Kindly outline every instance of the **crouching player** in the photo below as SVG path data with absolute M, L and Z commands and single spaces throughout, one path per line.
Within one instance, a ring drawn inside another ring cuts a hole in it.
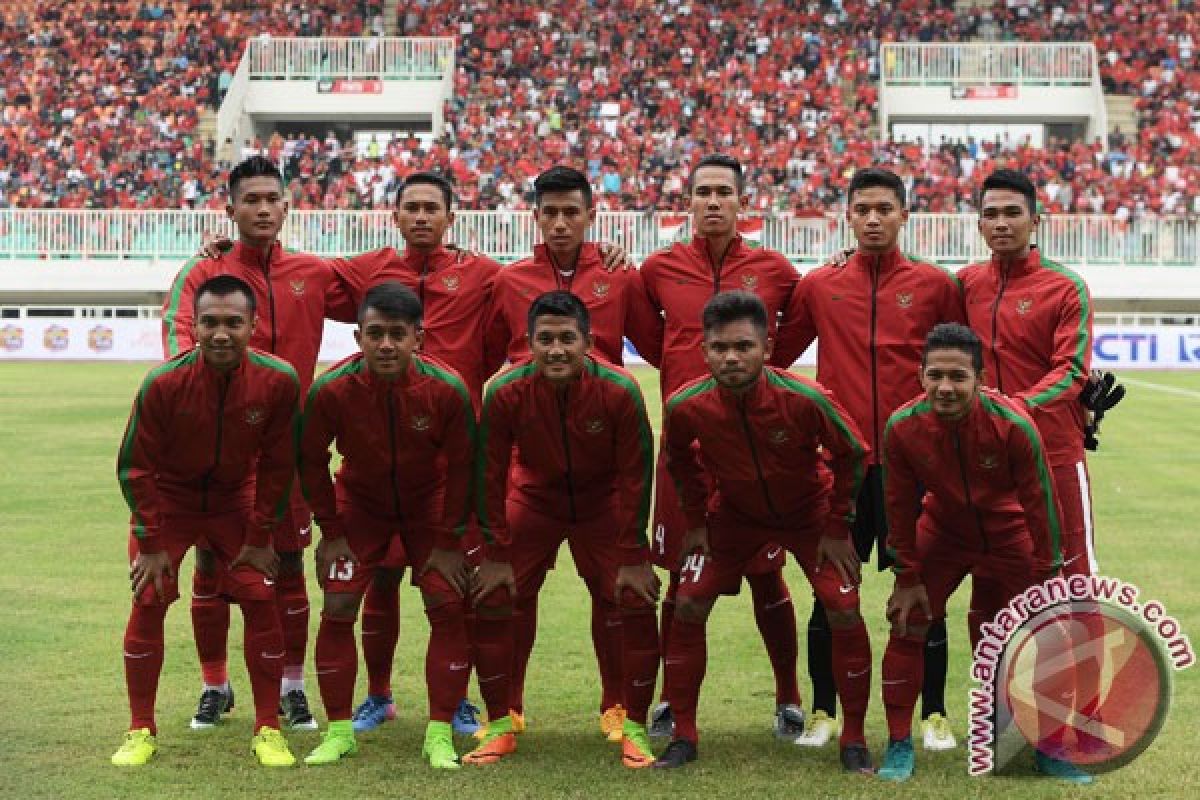
M 871 772 L 863 728 L 870 687 L 871 660 L 868 634 L 859 610 L 859 563 L 850 532 L 868 450 L 850 417 L 818 383 L 763 364 L 771 355 L 767 311 L 760 298 L 748 292 L 734 291 L 716 294 L 703 309 L 704 353 L 711 375 L 685 385 L 666 403 L 664 428 L 667 468 L 676 485 L 688 529 L 683 541 L 681 579 L 666 659 L 668 698 L 675 720 L 675 738 L 654 766 L 677 768 L 697 758 L 697 704 L 706 664 L 706 621 L 718 595 L 736 593 L 748 564 L 766 542 L 776 542 L 794 554 L 827 612 L 833 636 L 833 664 L 845 722 L 840 740 L 842 765 L 850 772 Z
M 300 480 L 322 533 L 317 552 L 317 575 L 325 594 L 317 636 L 316 668 L 329 726 L 322 742 L 303 760 L 308 764 L 331 764 L 358 751 L 351 719 L 358 659 L 353 630 L 363 596 L 380 565 L 401 557 L 413 566 L 413 582 L 420 588 L 430 628 L 424 671 L 429 694 L 429 717 L 423 753 L 433 768 L 458 769 L 450 722 L 466 690 L 471 661 L 466 622 L 468 577 L 458 539 L 470 511 L 471 469 L 475 456 L 475 414 L 461 378 L 429 357 L 415 353 L 422 341 L 421 303 L 410 288 L 390 281 L 371 288 L 363 300 L 354 337 L 363 351 L 332 367 L 315 382 L 306 402 L 300 428 Z M 343 458 L 335 486 L 329 473 L 330 445 L 335 443 Z M 507 694 L 500 696 L 500 708 L 507 708 Z
M 627 713 L 622 725 L 623 764 L 634 769 L 653 764 L 645 723 L 654 688 L 659 655 L 655 612 L 660 585 L 650 564 L 646 529 L 650 507 L 653 461 L 651 430 L 640 389 L 630 374 L 586 354 L 593 344 L 588 309 L 576 295 L 560 290 L 539 295 L 526 314 L 531 357 L 494 380 L 486 394 L 481 420 L 477 480 L 479 521 L 485 540 L 485 557 L 475 576 L 476 591 L 482 595 L 503 586 L 515 587 L 517 613 L 533 613 L 541 587 L 563 541 L 569 543 L 576 569 L 606 617 L 619 617 L 622 693 L 618 701 Z M 489 764 L 516 750 L 513 722 L 520 726 L 523 713 L 523 677 L 533 644 L 533 636 L 513 644 L 512 715 L 490 723 L 482 745 L 463 759 L 465 763 Z M 477 670 L 481 687 L 486 687 L 490 672 L 481 664 Z
M 124 639 L 125 669 L 132 721 L 124 742 L 111 759 L 116 766 L 144 765 L 157 750 L 154 706 L 164 653 L 164 619 L 169 606 L 178 596 L 177 571 L 186 551 L 203 538 L 225 571 L 225 589 L 240 605 L 244 619 L 246 660 L 252 686 L 256 719 L 252 750 L 264 766 L 291 766 L 295 761 L 279 729 L 277 711 L 284 647 L 274 599 L 278 559 L 269 542 L 286 509 L 295 465 L 294 436 L 300 385 L 295 371 L 283 361 L 247 347 L 256 323 L 254 293 L 245 282 L 227 274 L 207 279 L 195 292 L 193 330 L 197 346 L 150 371 L 137 395 L 118 457 L 117 476 L 131 511 L 136 553 L 130 570 L 134 600 Z
M 969 328 L 952 323 L 935 326 L 926 339 L 920 376 L 925 393 L 902 406 L 889 419 L 883 439 L 888 546 L 894 559 L 895 587 L 886 607 L 892 630 L 882 665 L 882 689 L 890 740 L 880 777 L 898 782 L 910 778 L 915 767 L 910 733 L 913 708 L 922 683 L 926 629 L 932 621 L 944 618 L 947 599 L 969 573 L 973 578 L 968 625 L 973 652 L 981 627 L 1023 590 L 1054 575 L 1060 569 L 1060 513 L 1041 437 L 1022 404 L 982 386 L 983 356 L 981 341 Z M 1075 782 L 1090 782 L 1090 777 L 1051 755 L 1062 725 L 1045 730 L 1036 755 L 1038 770 Z M 1073 670 L 1063 670 L 1065 685 L 1044 690 L 1065 696 L 1073 693 Z M 912 502 L 920 486 L 926 491 L 921 509 Z

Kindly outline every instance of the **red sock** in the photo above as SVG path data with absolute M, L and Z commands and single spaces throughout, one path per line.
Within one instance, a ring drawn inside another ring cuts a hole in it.
M 1076 687 L 1078 664 L 1069 668 L 1056 670 L 1035 669 L 1033 687 L 1034 696 L 1049 699 L 1060 708 L 1069 709 L 1077 708 L 1076 700 L 1077 694 Z M 1037 749 L 1051 755 L 1066 749 L 1067 732 L 1072 728 L 1070 714 L 1065 715 L 1055 710 L 1038 711 L 1038 738 Z M 1071 657 L 1074 643 L 1068 622 L 1060 620 L 1050 629 L 1038 633 L 1038 661 L 1052 661 Z
M 602 691 L 600 707 L 601 712 L 621 702 L 623 687 L 621 667 L 621 634 L 620 627 L 622 620 L 620 613 L 616 606 L 607 601 L 593 597 L 591 605 L 591 634 L 599 671 Z
M 510 683 L 510 708 L 518 712 L 524 712 L 523 700 L 526 671 L 536 637 L 537 621 L 537 608 L 538 598 L 535 596 L 517 599 L 512 620 L 513 630 L 513 656 Z
M 315 649 L 315 665 L 322 701 L 329 721 L 346 720 L 352 717 L 353 694 L 357 673 L 357 656 L 354 632 L 355 619 L 351 618 L 331 617 L 323 613 L 320 620 Z
M 870 644 L 865 623 L 860 619 L 856 624 L 848 628 L 832 627 L 832 653 L 835 681 L 843 712 L 843 730 L 839 741 L 842 747 L 852 743 L 865 743 L 864 721 L 869 699 L 872 667 Z M 920 688 L 920 681 L 915 685 Z
M 142 605 L 135 603 L 132 607 L 124 638 L 124 660 L 127 690 L 131 713 L 130 731 L 148 727 L 153 735 L 157 733 L 154 710 L 158 684 L 164 657 L 164 621 L 167 605 Z
M 222 686 L 228 681 L 227 660 L 227 638 L 230 620 L 229 604 L 220 594 L 220 579 L 218 573 L 206 574 L 197 569 L 193 573 L 193 594 L 190 609 L 195 643 L 204 683 L 211 686 Z
M 678 572 L 671 572 L 668 587 L 661 605 L 660 614 L 660 652 L 661 658 L 664 662 L 668 651 L 676 603 L 676 596 L 679 586 L 680 577 Z M 668 702 L 668 679 L 669 673 L 664 664 L 662 684 L 659 697 L 660 702 Z
M 377 580 L 372 582 L 365 595 L 363 608 L 361 633 L 363 653 L 368 675 L 368 693 L 381 698 L 391 696 L 391 675 L 399 631 L 398 584 L 390 581 L 383 583 Z
M 622 625 L 614 630 L 620 631 L 622 663 L 622 673 L 624 681 L 624 704 L 628 718 L 633 722 L 644 725 L 653 698 L 659 663 L 659 646 L 657 624 L 652 607 L 623 610 Z
M 923 683 L 925 636 L 899 636 L 892 634 L 889 639 L 882 663 L 882 695 L 890 738 L 895 742 L 910 737 L 914 710 Z
M 425 608 L 430 624 L 430 632 L 426 655 L 425 672 L 429 704 L 429 719 L 433 721 L 451 722 L 461 700 L 466 694 L 470 672 L 470 649 L 467 634 L 464 605 L 461 600 L 455 599 L 432 608 Z
M 675 738 L 698 742 L 697 713 L 699 693 L 705 675 L 707 655 L 705 624 L 688 623 L 676 616 L 673 621 L 670 650 L 665 661 L 665 669 L 670 681 L 669 700 L 675 725 Z
M 489 719 L 493 720 L 509 715 L 511 692 L 511 670 L 514 659 L 513 648 L 513 629 L 511 612 L 499 611 L 504 616 L 493 616 L 489 613 L 475 614 L 472 631 L 477 680 Z
M 787 585 L 780 570 L 772 573 L 746 576 L 751 589 L 756 623 L 764 642 L 774 674 L 776 685 L 776 704 L 801 704 L 797 675 L 798 647 L 795 613 Z
M 266 599 L 241 599 L 240 603 L 244 624 L 244 653 L 248 672 L 250 676 L 256 717 L 254 731 L 264 726 L 278 729 L 279 690 L 282 676 L 285 655 L 276 602 Z
M 298 574 L 281 574 L 277 576 L 275 599 L 285 654 L 283 661 L 283 675 L 296 680 L 302 680 L 306 654 L 310 611 L 304 574 Z

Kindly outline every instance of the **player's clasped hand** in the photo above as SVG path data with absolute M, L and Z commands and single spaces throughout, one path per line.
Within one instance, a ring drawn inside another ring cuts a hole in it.
M 153 585 L 157 596 L 160 602 L 165 602 L 165 593 L 163 584 L 164 578 L 169 578 L 173 575 L 169 557 L 164 551 L 159 553 L 139 554 L 131 565 L 130 576 L 132 591 L 135 598 L 140 597 L 147 586 Z
M 470 576 L 467 569 L 463 553 L 457 550 L 434 548 L 420 573 L 423 575 L 431 570 L 435 570 L 442 575 L 459 594 L 465 598 L 470 588 Z
M 861 579 L 861 565 L 856 551 L 850 539 L 840 539 L 823 535 L 818 543 L 817 554 L 817 563 L 818 567 L 829 561 L 837 569 L 844 583 L 848 586 L 859 586 Z
M 259 547 L 244 545 L 239 553 L 230 566 L 231 571 L 241 566 L 247 566 L 262 574 L 270 580 L 274 580 L 277 574 L 279 559 L 273 548 L 269 546 Z
M 886 616 L 891 623 L 896 634 L 904 637 L 907 633 L 907 628 L 910 615 L 913 610 L 919 608 L 924 616 L 926 623 L 932 622 L 932 615 L 929 601 L 926 590 L 922 583 L 911 587 L 896 587 L 889 598 L 886 607 Z
M 516 595 L 516 585 L 514 573 L 511 564 L 506 562 L 498 562 L 484 559 L 480 566 L 475 569 L 471 579 L 472 587 L 472 602 L 477 603 L 500 587 L 507 587 L 511 597 Z
M 198 254 L 203 258 L 210 259 L 218 259 L 226 252 L 232 249 L 234 242 L 230 237 L 222 233 L 215 233 L 206 231 L 201 234 L 201 242 Z
M 679 568 L 682 570 L 687 559 L 692 553 L 698 553 L 706 556 L 710 554 L 710 549 L 708 537 L 708 531 L 706 527 L 688 529 L 683 538 L 680 551 Z
M 656 605 L 660 596 L 661 586 L 661 581 L 648 561 L 637 565 L 623 566 L 618 569 L 615 586 L 615 597 L 620 598 L 622 591 L 628 589 L 651 605 Z
M 345 563 L 356 564 L 357 560 L 346 539 L 344 537 L 335 539 L 322 538 L 315 551 L 316 574 L 319 582 L 322 586 L 332 573 L 334 565 L 340 561 Z

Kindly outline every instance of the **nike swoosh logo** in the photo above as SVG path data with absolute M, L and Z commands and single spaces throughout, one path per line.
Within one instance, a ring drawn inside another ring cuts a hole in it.
M 943 638 L 942 640 L 934 641 L 929 641 L 926 643 L 927 647 L 935 647 L 940 646 L 946 643 L 947 639 Z
M 847 671 L 847 676 L 852 679 L 862 677 L 866 675 L 870 672 L 870 666 L 856 673 Z
M 636 687 L 643 687 L 652 685 L 656 682 L 652 679 L 650 680 L 640 681 L 634 680 L 632 684 Z
M 465 556 L 469 556 L 473 555 L 480 550 L 481 550 L 481 546 L 477 546 L 466 551 Z
M 782 551 L 782 547 L 777 547 L 770 551 L 766 556 L 769 561 L 777 557 Z
M 298 535 L 301 537 L 305 537 L 310 535 L 312 526 L 310 525 L 303 528 L 299 531 Z
M 322 670 L 320 669 L 316 670 L 316 675 L 324 675 L 331 674 L 335 673 L 339 671 L 336 667 L 332 669 L 326 669 Z
M 1067 560 L 1063 563 L 1063 567 L 1068 566 L 1078 560 L 1082 556 L 1078 555 Z
M 907 683 L 907 679 L 899 679 L 897 680 L 883 680 L 882 683 L 884 685 L 895 685 Z
M 467 669 L 469 666 L 469 664 L 464 662 L 459 662 L 455 663 L 451 663 L 448 668 L 452 671 L 459 671 Z
M 307 612 L 311 609 L 309 605 L 305 605 L 304 607 L 295 609 L 290 608 L 285 610 L 287 615 L 295 615 Z
M 777 607 L 779 607 L 785 604 L 790 603 L 791 599 L 789 596 L 779 600 L 765 605 L 762 610 L 771 610 Z
M 217 594 L 193 594 L 193 600 L 206 600 L 215 599 L 221 596 Z
M 261 657 L 267 659 L 280 659 L 284 657 L 284 652 L 281 652 L 277 654 L 271 654 L 264 652 L 261 653 Z
M 617 627 L 622 625 L 622 620 L 606 620 L 606 627 L 612 628 Z
M 132 659 L 141 659 L 151 657 L 152 653 L 133 654 L 125 650 L 124 657 Z
M 494 676 L 484 677 L 478 677 L 478 682 L 482 684 L 492 682 L 500 679 L 505 677 L 507 673 L 501 673 Z
M 842 594 L 848 594 L 854 591 L 856 587 L 852 586 L 840 585 L 839 588 L 839 592 Z
M 263 584 L 269 587 L 275 585 L 275 581 L 272 580 L 264 577 L 263 580 Z

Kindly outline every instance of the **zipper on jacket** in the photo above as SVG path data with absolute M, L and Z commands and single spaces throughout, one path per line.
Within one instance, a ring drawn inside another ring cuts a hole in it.
M 270 269 L 270 258 L 274 244 L 271 249 L 269 249 L 265 258 L 262 263 L 262 268 L 266 281 L 268 303 L 271 319 L 271 342 L 270 351 L 273 355 L 277 353 L 277 325 L 275 304 L 275 300 L 271 278 Z
M 980 511 L 973 501 L 971 494 L 971 489 L 966 464 L 964 459 L 958 430 L 954 430 L 953 439 L 968 508 L 974 516 L 984 553 L 989 553 L 989 546 Z
M 425 285 L 428 274 L 430 257 L 427 253 L 423 260 L 422 267 L 418 279 L 418 296 L 423 308 L 426 308 L 425 291 Z
M 747 441 L 751 457 L 762 492 L 768 509 L 772 516 L 777 518 L 780 516 L 776 510 L 771 497 L 768 486 L 764 477 L 746 412 L 746 405 L 744 396 L 738 399 L 738 405 L 743 428 Z
M 704 248 L 713 278 L 713 295 L 719 294 L 721 290 L 720 285 L 724 260 L 730 246 L 732 246 L 732 241 L 723 254 L 719 263 L 714 259 L 706 239 Z
M 879 274 L 882 260 L 882 256 L 877 256 L 874 270 L 872 274 L 869 344 L 872 409 L 872 435 L 871 446 L 879 451 L 878 375 L 876 345 L 877 321 L 878 314 L 877 297 Z
M 396 427 L 395 412 L 390 388 L 388 389 L 386 401 L 388 412 L 388 420 L 390 455 L 391 461 L 390 480 L 393 498 L 394 512 L 397 517 L 401 517 L 401 510 L 400 493 L 397 481 L 397 463 L 398 457 L 396 439 Z
M 573 470 L 567 423 L 567 397 L 569 388 L 560 391 L 556 390 L 556 398 L 558 402 L 559 412 L 560 429 L 564 450 L 566 474 L 565 472 L 571 523 L 577 522 L 576 509 L 573 481 Z
M 202 479 L 202 491 L 201 512 L 207 511 L 208 486 L 211 479 L 219 467 L 222 447 L 224 407 L 229 386 L 231 381 L 229 377 L 223 376 L 221 389 L 218 397 L 216 430 L 213 465 L 205 474 Z
M 1003 393 L 1002 372 L 998 351 L 997 339 L 998 329 L 998 311 L 1004 293 L 1007 286 L 1008 272 L 1004 271 L 1001 276 L 999 289 L 992 308 L 991 341 L 992 354 L 996 369 L 996 373 L 993 377 L 996 383 L 996 388 Z

